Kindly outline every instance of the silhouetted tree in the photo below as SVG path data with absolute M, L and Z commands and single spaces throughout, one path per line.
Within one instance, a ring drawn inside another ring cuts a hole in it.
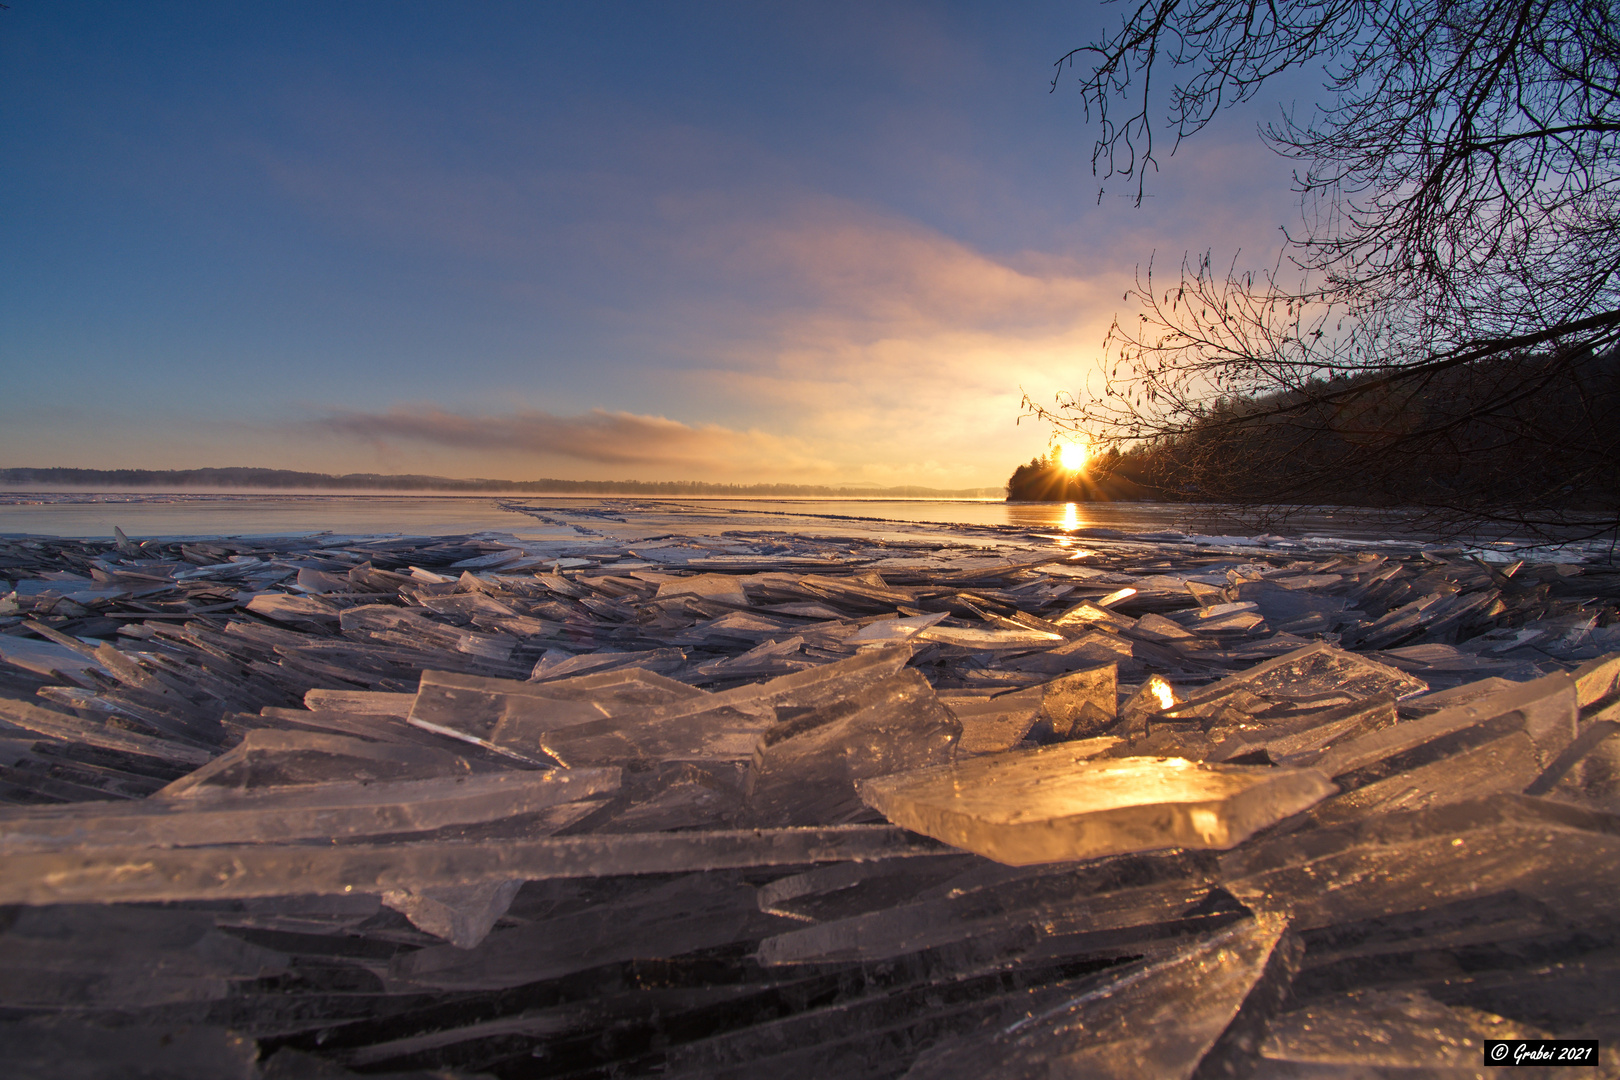
M 1107 445 L 1153 442 L 1163 465 L 1208 496 L 1299 502 L 1330 497 L 1356 472 L 1457 466 L 1461 486 L 1430 485 L 1425 498 L 1456 518 L 1504 518 L 1547 529 L 1593 511 L 1620 526 L 1620 419 L 1611 360 L 1620 337 L 1620 39 L 1609 0 L 1148 0 L 1128 9 L 1117 33 L 1058 61 L 1079 68 L 1081 96 L 1102 127 L 1092 158 L 1097 172 L 1141 185 L 1165 132 L 1178 141 L 1203 128 L 1222 106 L 1254 97 L 1269 80 L 1301 64 L 1326 63 L 1325 98 L 1310 115 L 1289 114 L 1261 134 L 1274 149 L 1301 162 L 1295 176 L 1305 214 L 1269 273 L 1219 272 L 1208 255 L 1185 260 L 1176 284 L 1161 289 L 1150 265 L 1137 282 L 1138 320 L 1115 320 L 1104 368 L 1084 391 L 1031 411 Z M 1536 472 L 1507 484 L 1485 481 L 1516 459 Z M 1262 493 L 1242 479 L 1245 467 L 1265 471 L 1272 481 Z

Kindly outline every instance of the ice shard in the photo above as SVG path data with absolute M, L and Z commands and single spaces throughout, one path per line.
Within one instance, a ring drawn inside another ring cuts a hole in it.
M 1099 734 L 1115 722 L 1118 704 L 1117 667 L 1113 662 L 1062 676 L 1043 685 L 1040 689 L 1039 719 L 1056 739 L 1084 738 Z
M 1017 747 L 1036 725 L 1042 705 L 1042 693 L 1039 687 L 990 695 L 941 695 L 941 701 L 961 726 L 962 732 L 958 745 L 958 756 L 966 756 L 1003 752 Z
M 951 761 L 962 728 L 943 707 L 927 681 L 915 671 L 906 671 L 875 682 L 862 691 L 821 706 L 779 709 L 777 723 L 757 737 L 742 822 L 761 827 L 841 823 L 859 819 L 869 814 L 855 787 L 860 780 Z
M 761 937 L 783 921 L 759 910 L 755 888 L 732 873 L 690 874 L 634 892 L 620 900 L 594 905 L 575 913 L 493 933 L 471 949 L 454 945 L 423 949 L 395 959 L 389 974 L 402 984 L 450 989 L 486 989 L 520 985 L 633 957 L 666 957 Z
M 827 916 L 764 940 L 757 951 L 761 962 L 774 965 L 891 961 L 908 954 L 951 947 L 969 941 L 994 944 L 1029 961 L 1036 956 L 1087 955 L 1142 955 L 1243 912 L 1239 905 L 1210 904 L 1214 860 L 1173 851 L 1080 863 L 1056 863 L 1021 869 L 954 864 L 952 860 L 896 860 L 885 876 L 894 896 L 890 906 L 860 911 L 860 895 L 818 897 L 820 904 L 790 904 L 787 914 L 817 913 Z M 876 874 L 884 864 L 833 868 L 799 876 L 792 890 L 846 884 L 858 870 Z M 909 878 L 936 873 L 936 862 L 958 868 L 953 876 L 908 890 Z
M 472 949 L 485 939 L 495 924 L 508 909 L 523 883 L 520 879 L 453 886 L 433 886 L 387 890 L 382 895 L 383 903 L 407 916 L 413 924 L 461 949 Z
M 431 841 L 370 844 L 222 844 L 185 848 L 115 846 L 0 854 L 0 903 L 46 904 L 226 899 L 311 894 L 340 894 L 512 880 L 690 872 L 695 870 L 792 865 L 818 862 L 932 855 L 953 850 L 888 825 L 850 825 L 827 828 L 717 830 L 462 841 Z
M 867 781 L 861 785 L 861 796 L 895 823 L 1004 863 L 1021 865 L 1172 847 L 1229 848 L 1265 827 L 1312 806 L 1336 790 L 1324 775 L 1313 770 L 1201 764 L 1173 758 L 1092 758 L 1106 746 L 1084 741 L 989 757 Z
M 1547 1039 L 1550 1034 L 1535 1027 L 1478 1010 L 1446 1006 L 1419 990 L 1366 990 L 1310 1002 L 1272 1018 L 1259 1051 L 1267 1063 L 1286 1063 L 1308 1077 L 1314 1069 L 1397 1070 L 1396 1075 L 1432 1070 L 1471 1076 L 1496 1074 L 1497 1070 L 1484 1071 L 1486 1040 Z M 1499 1073 L 1505 1077 L 1522 1069 L 1515 1068 Z
M 1496 795 L 1476 800 L 1337 824 L 1253 843 L 1222 856 L 1222 882 L 1240 900 L 1260 909 L 1288 911 L 1300 930 L 1433 907 L 1458 899 L 1513 889 L 1581 922 L 1612 918 L 1620 906 L 1620 824 L 1608 815 L 1523 795 Z
M 0 853 L 103 849 L 194 847 L 317 838 L 335 843 L 338 839 L 424 832 L 459 825 L 519 818 L 592 796 L 615 791 L 620 786 L 618 769 L 496 773 L 368 783 L 310 783 L 249 790 L 195 788 L 189 799 L 154 799 L 122 804 L 83 803 L 0 814 Z
M 984 1077 L 1131 1080 L 1188 1080 L 1199 1075 L 1221 1075 L 1222 1065 L 1244 1059 L 1248 1046 L 1281 1003 L 1298 956 L 1297 942 L 1286 935 L 1286 922 L 1269 915 L 1230 927 L 1157 962 L 1145 964 L 1073 993 L 1036 996 L 1027 1015 L 1014 1022 L 948 1041 L 922 1054 L 905 1075 L 910 1080 L 980 1080 Z
M 1315 761 L 1313 766 L 1335 777 L 1381 765 L 1387 771 L 1410 768 L 1515 731 L 1524 731 L 1533 747 L 1538 773 L 1575 738 L 1578 715 L 1576 684 L 1570 676 L 1560 673 L 1525 684 L 1518 684 L 1420 718 L 1393 725 L 1336 745 Z
M 1188 697 L 1189 703 L 1212 701 L 1240 690 L 1268 699 L 1297 701 L 1329 694 L 1343 694 L 1357 699 L 1389 694 L 1399 698 L 1417 694 L 1427 689 L 1427 684 L 1399 669 L 1323 643 L 1296 650 L 1219 681 Z

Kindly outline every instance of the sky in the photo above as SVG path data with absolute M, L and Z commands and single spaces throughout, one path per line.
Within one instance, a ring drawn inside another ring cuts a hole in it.
M 1130 184 L 1101 184 L 1090 168 L 1093 139 L 1072 74 L 1050 92 L 1054 60 L 1118 23 L 1119 7 L 1092 3 L 618 3 L 212 3 L 9 0 L 0 22 L 0 467 L 179 468 L 239 466 L 493 478 L 992 487 L 1049 444 L 1050 428 L 1021 417 L 1020 399 L 1083 391 L 1138 267 L 1174 268 L 1189 250 L 1268 265 L 1296 208 L 1288 163 L 1262 147 L 1255 126 L 1279 108 L 1273 97 L 1226 115 L 1163 162 L 1139 208 Z

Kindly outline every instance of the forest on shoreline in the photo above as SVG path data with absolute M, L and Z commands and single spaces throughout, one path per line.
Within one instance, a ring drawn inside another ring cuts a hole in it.
M 1620 498 L 1620 352 L 1602 354 L 1497 356 L 1439 371 L 1419 384 L 1394 388 L 1374 374 L 1310 383 L 1292 391 L 1217 399 L 1177 432 L 1092 456 L 1081 471 L 1064 470 L 1054 454 L 1019 466 L 1007 482 L 1009 501 L 1189 500 L 1240 504 L 1279 503 L 1381 507 L 1430 507 L 1477 515 L 1614 514 Z

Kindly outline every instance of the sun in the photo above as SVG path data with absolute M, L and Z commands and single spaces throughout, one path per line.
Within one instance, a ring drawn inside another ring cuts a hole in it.
M 1081 445 L 1073 443 L 1062 443 L 1059 448 L 1059 459 L 1063 468 L 1070 471 L 1079 471 L 1085 465 L 1088 455 L 1086 448 Z

